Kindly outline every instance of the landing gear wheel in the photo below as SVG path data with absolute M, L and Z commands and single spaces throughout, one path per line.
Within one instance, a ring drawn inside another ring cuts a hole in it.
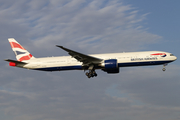
M 89 76 L 89 74 L 90 73 L 86 72 L 86 76 Z
M 97 74 L 95 72 L 94 76 L 97 77 Z
M 91 78 L 91 74 L 87 72 L 86 71 L 86 76 L 89 78 Z
M 88 78 L 91 78 L 91 74 L 90 75 L 89 73 Z
M 89 72 L 89 78 L 94 77 L 92 73 L 93 72 Z
M 95 77 L 97 76 L 97 72 L 96 74 L 95 70 L 90 70 L 90 71 L 85 73 L 88 78 Z
M 166 71 L 166 69 L 164 68 L 161 70 Z

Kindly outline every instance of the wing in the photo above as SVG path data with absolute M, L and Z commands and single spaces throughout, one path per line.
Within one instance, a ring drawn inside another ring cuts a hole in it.
M 103 59 L 98 58 L 91 56 L 80 53 L 69 49 L 62 46 L 57 45 L 55 46 L 59 47 L 68 52 L 68 54 L 72 56 L 74 58 L 81 62 L 83 62 L 84 65 L 95 64 L 96 64 L 100 63 Z
M 27 63 L 14 60 L 9 59 L 5 59 L 5 61 L 11 62 L 19 64 L 25 64 L 23 65 L 27 64 Z

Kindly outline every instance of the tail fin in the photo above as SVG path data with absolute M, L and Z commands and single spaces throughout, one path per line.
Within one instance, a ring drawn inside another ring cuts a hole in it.
M 34 57 L 24 48 L 13 38 L 10 38 L 8 39 L 13 51 L 14 51 L 15 55 L 16 55 L 16 59 L 19 61 L 23 61 L 33 59 Z

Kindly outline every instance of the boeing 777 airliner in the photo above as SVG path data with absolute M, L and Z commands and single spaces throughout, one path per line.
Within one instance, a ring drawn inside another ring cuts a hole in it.
M 118 53 L 100 54 L 96 54 L 88 55 L 71 50 L 62 46 L 56 45 L 58 47 L 66 51 L 71 56 L 54 57 L 36 58 L 33 56 L 23 47 L 13 38 L 8 38 L 9 42 L 16 56 L 16 60 L 7 59 L 4 61 L 8 61 L 10 66 L 18 67 L 23 68 L 34 70 L 49 71 L 53 71 L 74 70 L 87 70 L 90 72 L 86 72 L 86 76 L 89 78 L 97 76 L 96 69 L 100 69 L 110 74 L 113 73 L 119 73 L 119 68 L 122 67 L 136 66 L 157 65 L 163 65 L 163 71 L 166 71 L 165 66 L 169 63 L 174 61 L 178 58 L 177 57 L 170 53 L 161 51 L 154 51 L 136 52 Z

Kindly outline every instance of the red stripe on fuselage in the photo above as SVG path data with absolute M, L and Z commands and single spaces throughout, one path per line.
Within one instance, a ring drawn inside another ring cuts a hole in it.
M 31 54 L 24 56 L 17 60 L 19 61 L 30 60 L 32 56 Z
M 156 53 L 154 54 L 150 54 L 153 55 L 167 55 L 164 53 Z
M 23 50 L 25 50 L 21 45 L 15 42 L 10 42 L 11 47 L 14 48 L 19 48 Z

